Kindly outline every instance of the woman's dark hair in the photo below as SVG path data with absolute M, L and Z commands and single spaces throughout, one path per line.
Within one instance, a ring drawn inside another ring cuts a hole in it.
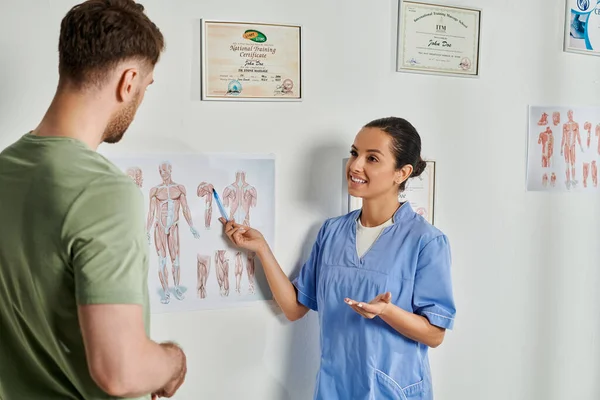
M 408 164 L 414 168 L 411 177 L 416 177 L 422 174 L 428 164 L 421 158 L 421 139 L 416 129 L 409 122 L 404 119 L 396 117 L 389 117 L 375 120 L 368 123 L 364 128 L 377 128 L 387 133 L 392 138 L 391 150 L 395 159 L 396 168 L 399 169 Z M 400 184 L 399 188 L 402 192 L 405 188 L 406 180 Z

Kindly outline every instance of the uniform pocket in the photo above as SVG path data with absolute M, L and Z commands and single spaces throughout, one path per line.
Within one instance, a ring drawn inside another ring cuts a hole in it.
M 408 400 L 413 397 L 418 397 L 424 391 L 424 382 L 423 380 L 407 386 L 403 388 L 393 379 L 388 375 L 378 369 L 374 369 L 376 386 L 374 388 L 375 399 L 390 400 Z

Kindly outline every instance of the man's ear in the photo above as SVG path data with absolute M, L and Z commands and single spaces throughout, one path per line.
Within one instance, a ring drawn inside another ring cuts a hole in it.
M 135 93 L 135 85 L 137 80 L 139 80 L 140 74 L 137 68 L 129 68 L 122 71 L 117 90 L 117 99 L 122 102 L 129 102 L 134 97 Z

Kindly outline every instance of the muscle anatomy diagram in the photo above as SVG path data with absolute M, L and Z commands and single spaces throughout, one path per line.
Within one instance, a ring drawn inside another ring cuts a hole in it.
M 597 166 L 600 154 L 600 108 L 575 108 L 559 107 L 555 110 L 539 107 L 532 107 L 530 117 L 530 152 L 528 164 L 528 187 L 535 190 L 590 190 L 597 187 Z M 555 151 L 555 131 L 559 129 L 562 131 L 560 146 L 560 158 L 556 159 L 553 155 Z M 556 185 L 556 174 L 564 174 L 565 178 L 564 184 Z M 547 123 L 551 115 L 552 121 Z M 586 135 L 582 137 L 582 129 Z
M 581 138 L 579 128 L 579 124 L 573 120 L 573 111 L 569 110 L 567 114 L 568 120 L 563 126 L 563 134 L 561 144 L 561 155 L 564 155 L 564 158 L 567 165 L 566 170 L 566 180 L 565 185 L 569 188 L 576 185 L 577 181 L 575 178 L 576 170 L 575 166 L 576 160 L 576 143 L 578 143 L 581 150 L 583 153 L 583 147 L 581 143 Z
M 255 279 L 254 281 L 255 275 L 255 258 L 256 254 L 253 252 L 248 252 L 247 257 L 247 262 L 246 266 L 247 270 L 247 274 L 249 283 L 249 287 L 248 289 L 249 293 L 253 294 L 255 291 Z
M 205 228 L 210 229 L 212 218 L 212 211 L 213 189 L 214 187 L 211 183 L 201 182 L 197 189 L 197 196 L 201 198 L 204 197 L 205 199 Z
M 207 297 L 207 293 L 206 286 L 207 280 L 210 273 L 211 257 L 199 254 L 197 256 L 197 297 L 203 299 Z
M 151 229 L 154 229 L 154 240 L 159 262 L 159 277 L 164 293 L 161 303 L 166 304 L 170 303 L 170 292 L 168 283 L 167 260 L 167 251 L 171 261 L 174 286 L 174 294 L 177 299 L 181 300 L 185 297 L 180 286 L 180 267 L 179 222 L 180 211 L 181 210 L 194 238 L 198 239 L 199 235 L 193 225 L 191 213 L 187 201 L 185 187 L 172 181 L 172 165 L 168 162 L 162 162 L 159 167 L 159 171 L 163 184 L 150 188 L 150 206 L 146 227 L 149 243 L 151 239 Z
M 138 167 L 128 167 L 126 171 L 127 175 L 132 179 L 139 188 L 143 188 L 143 175 L 142 170 Z
M 236 174 L 236 181 L 233 183 L 227 186 L 223 192 L 223 205 L 226 207 L 230 207 L 230 219 L 236 220 L 235 222 L 250 226 L 250 208 L 256 206 L 257 200 L 257 190 L 252 186 L 246 182 L 246 174 L 242 171 L 238 171 Z
M 542 145 L 542 167 L 545 168 L 550 167 L 550 164 L 553 151 L 553 146 L 554 142 L 552 130 L 548 126 L 545 131 L 541 132 L 539 136 L 538 143 Z
M 220 295 L 225 297 L 229 295 L 229 259 L 225 250 L 217 250 L 215 254 L 216 275 L 218 284 L 220 289 Z

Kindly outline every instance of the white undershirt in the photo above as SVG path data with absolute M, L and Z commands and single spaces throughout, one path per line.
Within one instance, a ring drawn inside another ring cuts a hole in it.
M 359 217 L 357 220 L 357 228 L 356 241 L 357 251 L 359 258 L 363 256 L 374 243 L 378 238 L 383 230 L 387 227 L 393 225 L 393 221 L 392 218 L 380 225 L 375 227 L 364 227 L 361 222 Z

